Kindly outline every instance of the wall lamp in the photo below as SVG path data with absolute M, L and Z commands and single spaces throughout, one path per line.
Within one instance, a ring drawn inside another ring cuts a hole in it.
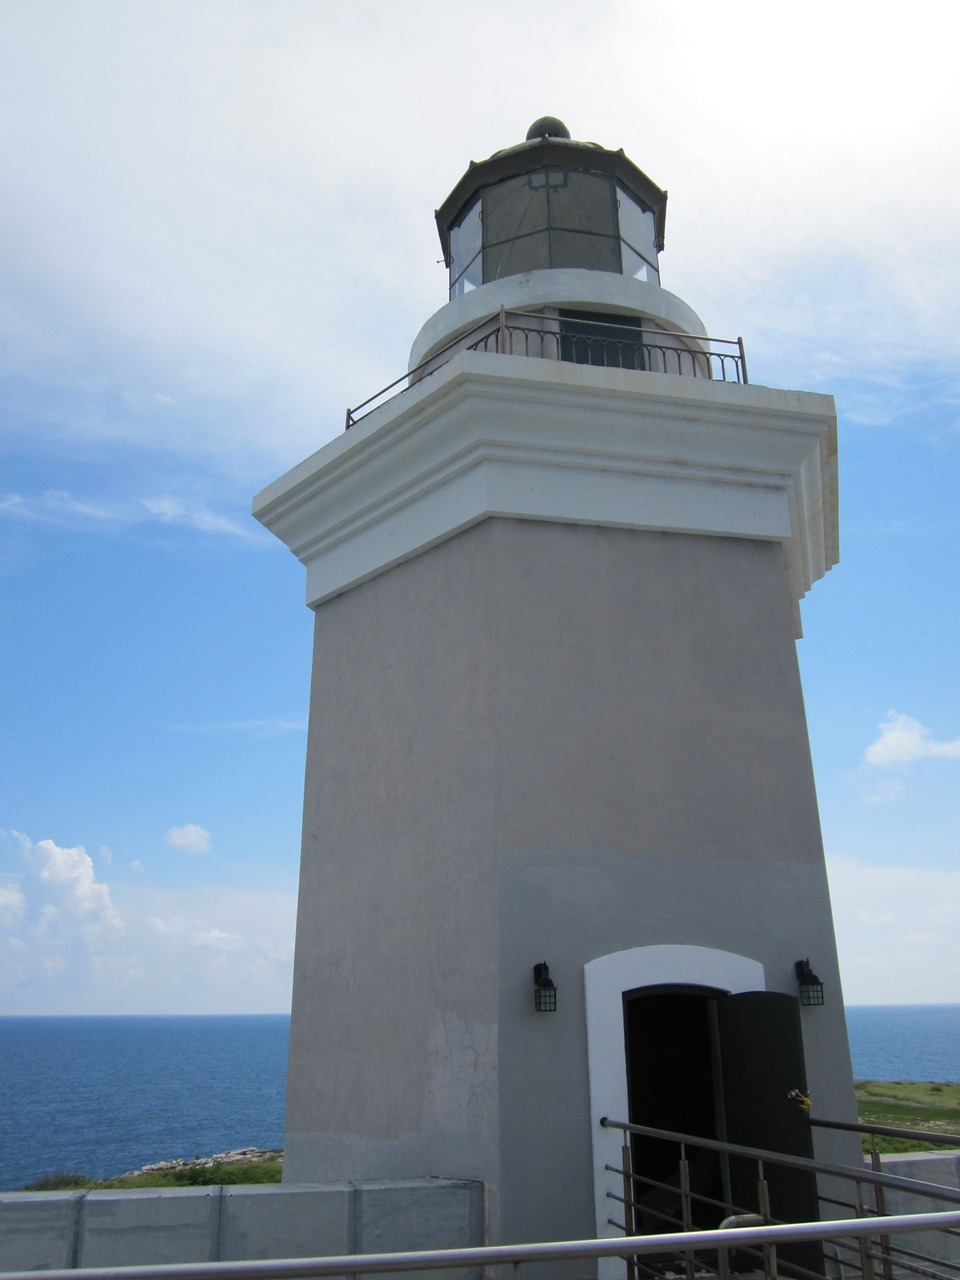
M 549 975 L 549 968 L 546 962 L 535 964 L 533 970 L 535 1006 L 536 1012 L 555 1012 L 557 1008 L 557 990 Z
M 795 971 L 799 987 L 801 1006 L 824 1005 L 824 990 L 823 983 L 813 971 L 810 964 L 809 959 L 795 961 Z

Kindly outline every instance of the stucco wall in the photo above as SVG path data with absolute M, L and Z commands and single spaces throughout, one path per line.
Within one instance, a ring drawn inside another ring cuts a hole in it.
M 853 1099 L 829 904 L 782 547 L 773 542 L 492 518 L 319 607 L 317 613 L 287 1112 L 287 1175 L 301 1182 L 338 1176 L 467 1176 L 488 1183 L 493 1239 L 557 1238 L 595 1234 L 582 965 L 603 954 L 649 943 L 688 943 L 740 953 L 764 965 L 767 989 L 796 992 L 792 963 L 808 954 L 828 987 L 828 1004 L 804 1014 L 809 1082 L 822 1114 L 853 1119 Z M 531 966 L 547 959 L 561 994 L 556 1016 L 535 1015 L 532 1008 Z
M 0 1270 L 31 1270 L 325 1256 L 474 1246 L 483 1243 L 483 1187 L 475 1182 L 437 1181 L 325 1186 L 250 1186 L 91 1192 L 0 1193 Z
M 467 1176 L 497 1185 L 497 1007 L 494 827 L 490 720 L 492 580 L 483 567 L 487 539 L 480 530 L 407 564 L 328 603 L 317 611 L 288 1078 L 285 1174 L 297 1182 L 342 1177 Z

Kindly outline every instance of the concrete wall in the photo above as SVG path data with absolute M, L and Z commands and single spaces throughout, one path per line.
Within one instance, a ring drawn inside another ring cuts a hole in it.
M 433 1180 L 357 1185 L 224 1187 L 92 1192 L 0 1193 L 0 1271 L 306 1257 L 473 1246 L 483 1243 L 483 1187 L 478 1183 Z M 881 1160 L 886 1173 L 957 1189 L 960 1185 L 960 1152 L 886 1156 Z M 925 1233 L 901 1238 L 902 1246 L 960 1263 L 960 1241 Z M 886 1207 L 889 1213 L 927 1212 L 937 1207 L 924 1197 L 888 1190 Z
M 322 1256 L 476 1246 L 483 1243 L 483 1188 L 478 1182 L 433 1180 L 332 1186 L 248 1186 L 91 1192 L 0 1193 L 0 1270 L 30 1270 Z
M 881 1155 L 881 1168 L 883 1173 L 958 1190 L 960 1186 L 960 1151 L 948 1150 L 942 1152 Z M 894 1242 L 897 1247 L 960 1265 L 960 1237 L 926 1232 L 900 1236 Z M 933 1201 L 927 1196 L 914 1195 L 907 1191 L 895 1191 L 885 1190 L 885 1212 L 892 1214 L 926 1213 L 941 1210 L 958 1210 L 957 1202 Z
M 487 1225 L 493 1240 L 587 1237 L 595 1234 L 583 964 L 615 950 L 653 944 L 689 944 L 742 954 L 763 965 L 767 989 L 796 993 L 793 962 L 808 955 L 828 987 L 827 1005 L 803 1012 L 809 1086 L 821 1114 L 852 1120 L 854 1105 L 828 894 L 782 548 L 774 542 L 493 518 L 328 602 L 317 611 L 289 1072 L 285 1167 L 290 1178 L 456 1176 L 482 1179 L 495 1199 Z M 533 1013 L 531 968 L 546 959 L 560 991 L 557 1015 Z

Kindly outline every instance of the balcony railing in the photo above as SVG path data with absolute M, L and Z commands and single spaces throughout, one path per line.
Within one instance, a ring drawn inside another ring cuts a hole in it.
M 675 1233 L 652 1269 L 636 1258 L 627 1258 L 628 1280 L 659 1274 L 663 1258 L 668 1254 L 688 1280 L 714 1274 L 726 1280 L 731 1270 L 731 1247 L 739 1250 L 740 1268 L 763 1273 L 770 1280 L 777 1276 L 809 1280 L 836 1273 L 862 1280 L 956 1280 L 960 1275 L 959 1189 L 882 1173 L 875 1146 L 871 1168 L 839 1165 L 604 1118 L 600 1124 L 623 1132 L 620 1165 L 604 1165 L 611 1178 L 606 1195 L 612 1211 L 607 1223 L 630 1240 L 653 1220 L 659 1232 Z M 811 1270 L 808 1259 L 777 1257 L 776 1246 L 789 1240 L 754 1242 L 745 1230 L 738 1245 L 732 1238 L 710 1259 L 690 1250 L 687 1242 L 698 1234 L 693 1225 L 711 1217 L 723 1227 L 739 1230 L 778 1223 L 770 1212 L 770 1178 L 772 1169 L 789 1170 L 815 1179 L 815 1198 L 834 1216 L 873 1224 L 853 1240 L 833 1230 L 837 1222 L 822 1222 L 820 1235 L 811 1229 L 808 1241 L 826 1245 L 823 1264 Z M 736 1160 L 742 1173 L 737 1185 L 753 1187 L 748 1203 L 719 1200 L 696 1189 L 692 1168 L 709 1151 L 726 1169 Z M 903 1241 L 888 1208 L 898 1197 L 925 1203 L 940 1240 L 920 1249 L 914 1239 Z M 634 1164 L 637 1140 L 673 1145 L 676 1150 L 676 1170 L 667 1182 L 640 1174 Z M 875 1131 L 870 1126 L 811 1120 L 812 1125 L 870 1135 Z M 932 1135 L 905 1130 L 875 1130 L 901 1137 L 931 1139 Z M 960 1146 L 960 1135 L 942 1135 L 942 1145 Z M 742 1176 L 747 1165 L 755 1170 L 752 1179 Z
M 78 1280 L 308 1280 L 312 1277 L 356 1277 L 389 1273 L 411 1273 L 419 1280 L 427 1270 L 453 1272 L 459 1280 L 500 1274 L 522 1280 L 522 1267 L 531 1264 L 561 1265 L 576 1260 L 624 1259 L 642 1267 L 644 1258 L 656 1259 L 657 1276 L 678 1274 L 662 1266 L 665 1250 L 679 1254 L 676 1235 L 658 1235 L 449 1249 L 445 1250 L 301 1258 L 167 1264 L 0 1272 L 0 1280 Z M 847 1219 L 785 1225 L 741 1226 L 685 1233 L 682 1254 L 693 1262 L 695 1277 L 712 1274 L 718 1254 L 749 1249 L 768 1260 L 764 1280 L 776 1280 L 776 1252 L 779 1245 L 842 1242 L 852 1254 L 870 1245 L 870 1239 L 878 1233 L 876 1221 Z M 960 1227 L 960 1210 L 946 1212 L 889 1216 L 883 1220 L 883 1230 L 888 1237 Z M 924 1274 L 938 1280 L 941 1273 L 927 1270 Z
M 357 406 L 346 411 L 346 430 L 388 401 L 443 367 L 460 349 L 496 354 L 529 357 L 635 372 L 655 372 L 742 384 L 748 381 L 743 340 L 701 337 L 655 327 L 639 318 L 624 317 L 622 323 L 536 312 L 501 310 L 497 317 L 487 318 L 466 333 L 461 334 L 409 372 L 405 373 Z

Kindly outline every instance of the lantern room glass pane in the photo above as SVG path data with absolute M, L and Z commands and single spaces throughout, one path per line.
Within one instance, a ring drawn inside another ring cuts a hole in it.
M 609 175 L 551 166 L 529 173 L 511 177 L 485 188 L 451 233 L 451 296 L 457 296 L 479 283 L 476 258 L 482 240 L 482 282 L 489 282 L 513 275 L 551 268 L 577 268 L 607 272 L 658 282 L 655 216 Z
M 478 287 L 483 283 L 482 276 L 482 255 L 478 252 L 476 256 L 453 282 L 450 289 L 451 298 L 457 297 L 474 288 Z
M 619 187 L 619 229 L 621 237 L 639 254 L 655 267 L 657 266 L 656 231 L 655 217 L 652 211 L 645 209 L 630 196 L 623 187 Z
M 575 171 L 549 171 L 549 219 L 551 228 L 588 231 L 603 235 L 616 236 L 618 232 L 616 190 L 614 180 L 607 176 Z
M 551 234 L 552 251 L 551 265 L 555 267 L 574 268 L 621 273 L 620 242 L 614 236 L 603 236 L 555 229 Z
M 483 255 L 483 280 L 488 282 L 509 276 L 551 267 L 548 232 L 544 231 L 516 239 L 485 247 Z
M 547 225 L 547 187 L 546 174 L 542 171 L 505 180 L 483 190 L 483 228 L 485 245 L 493 244 L 545 229 Z
M 659 274 L 657 269 L 649 263 L 628 244 L 622 242 L 621 244 L 623 267 L 622 265 L 623 274 L 639 280 L 649 281 L 659 285 Z
M 451 285 L 460 277 L 468 263 L 472 261 L 480 251 L 482 226 L 480 215 L 480 203 L 479 198 L 464 215 L 458 224 L 450 228 L 450 240 L 451 262 L 450 273 Z

